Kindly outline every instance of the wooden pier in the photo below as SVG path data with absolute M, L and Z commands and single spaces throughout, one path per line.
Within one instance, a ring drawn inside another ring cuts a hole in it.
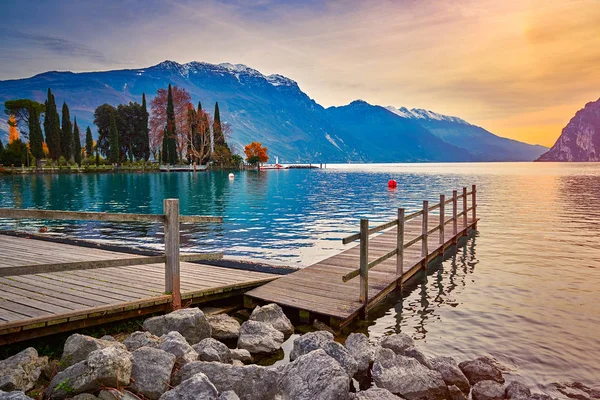
M 359 240 L 359 244 L 339 254 L 254 289 L 246 293 L 245 304 L 250 307 L 256 303 L 274 302 L 282 306 L 299 310 L 300 318 L 309 322 L 312 317 L 328 318 L 331 326 L 340 329 L 367 312 L 387 295 L 412 277 L 435 259 L 443 256 L 445 251 L 456 244 L 460 238 L 476 228 L 477 218 L 476 186 L 469 191 L 464 187 L 460 196 L 456 190 L 449 198 L 441 194 L 439 203 L 432 205 L 424 201 L 422 210 L 409 214 L 402 208 L 398 209 L 398 218 L 381 225 L 369 228 L 369 220 L 361 219 L 360 232 L 343 239 L 344 245 Z

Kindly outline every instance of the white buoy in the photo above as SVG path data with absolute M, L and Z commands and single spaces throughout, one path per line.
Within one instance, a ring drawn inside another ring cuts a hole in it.
M 234 179 L 234 174 L 233 173 L 229 173 L 229 179 Z

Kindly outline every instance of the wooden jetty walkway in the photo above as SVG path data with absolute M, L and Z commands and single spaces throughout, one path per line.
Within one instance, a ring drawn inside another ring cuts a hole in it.
M 460 237 L 468 235 L 470 230 L 476 229 L 477 219 L 476 185 L 469 192 L 464 187 L 460 196 L 456 190 L 448 200 L 441 194 L 439 203 L 431 205 L 425 200 L 421 211 L 406 215 L 404 208 L 399 209 L 397 219 L 369 229 L 369 220 L 361 219 L 360 232 L 343 239 L 345 244 L 360 240 L 359 245 L 298 271 L 263 285 L 246 293 L 245 302 L 249 308 L 256 303 L 273 302 L 283 306 L 300 310 L 300 318 L 307 321 L 316 316 L 329 318 L 330 325 L 339 330 L 380 302 L 385 296 L 408 280 L 438 257 L 443 256 L 445 250 L 456 244 Z M 462 211 L 458 211 L 460 200 Z
M 149 257 L 73 245 L 5 235 L 0 235 L 0 345 L 17 342 L 42 336 L 169 310 L 226 297 L 242 295 L 244 291 L 278 278 L 280 275 L 192 263 L 188 261 L 221 259 L 222 253 L 179 254 L 179 223 L 220 223 L 222 218 L 197 216 L 179 216 L 179 200 L 165 200 L 165 215 L 95 213 L 33 210 L 0 209 L 0 218 L 20 219 L 25 218 L 76 220 L 159 222 L 165 224 L 165 255 Z

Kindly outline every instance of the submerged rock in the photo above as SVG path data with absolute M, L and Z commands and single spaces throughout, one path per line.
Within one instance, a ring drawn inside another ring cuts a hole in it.
M 169 384 L 176 359 L 174 355 L 163 350 L 149 347 L 143 347 L 134 351 L 132 354 L 131 390 L 151 400 L 158 400 L 162 394 L 169 389 Z
M 512 381 L 506 388 L 505 391 L 505 395 L 507 399 L 516 400 L 524 400 L 528 399 L 531 395 L 530 389 L 526 386 L 516 381 Z
M 247 350 L 251 353 L 272 353 L 279 350 L 284 340 L 284 334 L 273 327 L 271 324 L 252 320 L 248 320 L 241 325 L 238 341 L 238 347 Z
M 0 362 L 0 390 L 5 391 L 27 391 L 33 388 L 40 377 L 44 368 L 48 363 L 48 357 L 39 357 L 37 352 L 34 348 L 30 347 Z
M 173 389 L 163 394 L 160 398 L 160 400 L 218 400 L 218 392 L 216 388 L 207 377 L 204 373 L 197 373 Z
M 205 315 L 199 308 L 188 308 L 175 311 L 168 314 L 147 319 L 143 324 L 144 329 L 157 336 L 161 336 L 173 331 L 179 332 L 186 340 L 190 344 L 195 344 L 199 342 L 203 339 L 211 337 L 211 328 Z
M 126 347 L 128 351 L 132 352 L 142 347 L 160 348 L 160 337 L 156 336 L 149 332 L 136 331 L 124 340 L 123 343 Z
M 480 381 L 473 385 L 472 392 L 472 396 L 473 400 L 503 400 L 505 395 L 505 389 L 503 385 L 495 381 L 491 380 L 484 380 Z
M 272 303 L 274 304 L 269 304 L 262 307 L 258 306 L 254 309 L 249 319 L 253 321 L 265 322 L 271 324 L 276 329 L 281 332 L 286 336 L 291 335 L 294 331 L 294 327 L 279 305 Z
M 169 353 L 176 357 L 176 366 L 180 367 L 190 362 L 198 360 L 198 354 L 188 343 L 184 337 L 179 332 L 173 331 L 161 336 L 160 341 L 160 349 Z
M 234 318 L 226 314 L 219 314 L 215 315 L 207 316 L 207 319 L 211 327 L 212 338 L 219 340 L 225 340 L 236 339 L 239 337 L 240 323 Z
M 452 357 L 437 357 L 430 360 L 433 369 L 440 373 L 445 382 L 449 386 L 456 385 L 463 393 L 468 394 L 470 390 L 470 385 L 467 378 L 459 367 L 457 362 Z
M 225 363 L 232 363 L 232 358 L 230 349 L 224 344 L 215 339 L 211 338 L 206 338 L 208 339 L 204 339 L 197 344 L 193 346 L 194 350 L 198 353 L 198 360 L 203 361 L 213 361 Z
M 459 367 L 472 385 L 476 384 L 478 382 L 486 380 L 492 380 L 503 384 L 505 381 L 500 370 L 489 357 L 480 357 L 473 360 L 460 362 Z
M 381 338 L 379 345 L 384 348 L 391 349 L 395 354 L 400 355 L 405 355 L 405 351 L 406 349 L 414 346 L 414 342 L 412 338 L 406 334 L 402 333 L 391 335 Z
M 92 337 L 75 333 L 68 337 L 65 343 L 61 360 L 61 364 L 64 368 L 75 364 L 86 359 L 93 351 L 115 346 L 124 350 L 127 348 L 122 344 L 113 340 L 108 340 L 96 339 Z

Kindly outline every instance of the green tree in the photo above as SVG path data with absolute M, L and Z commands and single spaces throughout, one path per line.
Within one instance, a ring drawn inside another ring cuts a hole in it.
M 141 145 L 140 152 L 141 157 L 144 161 L 148 161 L 150 154 L 149 128 L 149 114 L 147 110 L 147 105 L 146 100 L 145 93 L 143 93 L 142 98 L 142 111 L 143 113 L 141 125 L 140 141 Z
M 93 141 L 92 132 L 89 126 L 88 126 L 86 130 L 86 145 L 85 143 L 86 156 L 89 157 L 93 154 L 93 148 L 94 144 Z
M 30 116 L 32 116 L 33 112 L 36 112 L 38 121 L 45 110 L 45 105 L 41 103 L 28 99 L 17 99 L 15 100 L 9 100 L 5 102 L 5 113 L 8 115 L 12 115 L 15 117 L 17 126 L 20 126 L 22 131 L 23 125 L 30 127 Z
M 19 167 L 25 164 L 27 156 L 27 147 L 25 143 L 20 139 L 16 139 L 10 143 L 6 145 L 6 146 L 0 155 L 0 164 L 8 166 L 14 165 Z
M 162 164 L 167 164 L 169 161 L 168 150 L 168 146 L 167 129 L 165 128 L 163 135 L 162 147 L 160 158 L 162 162 Z
M 114 114 L 111 114 L 110 118 L 109 139 L 109 152 L 108 156 L 111 163 L 118 163 L 120 158 L 119 145 L 119 140 L 117 128 Z
M 96 146 L 95 158 L 95 162 L 96 166 L 99 166 L 100 164 L 100 157 L 98 147 Z
M 61 137 L 60 141 L 61 155 L 68 161 L 72 159 L 73 153 L 73 127 L 70 118 L 70 114 L 69 109 L 66 103 L 67 102 L 63 102 L 62 111 L 62 122 Z
M 166 111 L 167 123 L 167 140 L 168 162 L 170 164 L 176 164 L 178 156 L 177 151 L 177 136 L 175 120 L 175 115 L 174 108 L 171 85 L 169 84 L 168 88 L 167 107 Z
M 0 156 L 1 154 L 4 150 L 4 146 L 1 140 L 0 141 Z
M 80 133 L 79 128 L 77 124 L 76 117 L 74 118 L 73 135 L 73 157 L 75 162 L 79 165 L 81 165 L 82 158 L 81 143 Z
M 30 149 L 31 153 L 35 158 L 37 162 L 45 157 L 43 150 L 43 136 L 38 111 L 39 110 L 35 108 L 30 111 L 28 120 L 29 126 L 29 137 Z
M 60 137 L 61 136 L 60 119 L 56 108 L 55 99 L 50 89 L 48 89 L 48 97 L 45 104 L 44 130 L 46 137 L 46 143 L 48 147 L 50 158 L 55 161 L 59 159 L 61 154 Z
M 213 135 L 214 147 L 216 150 L 216 147 L 225 144 L 225 140 L 222 129 L 220 118 L 220 114 L 218 102 L 215 102 L 215 109 L 213 123 Z

